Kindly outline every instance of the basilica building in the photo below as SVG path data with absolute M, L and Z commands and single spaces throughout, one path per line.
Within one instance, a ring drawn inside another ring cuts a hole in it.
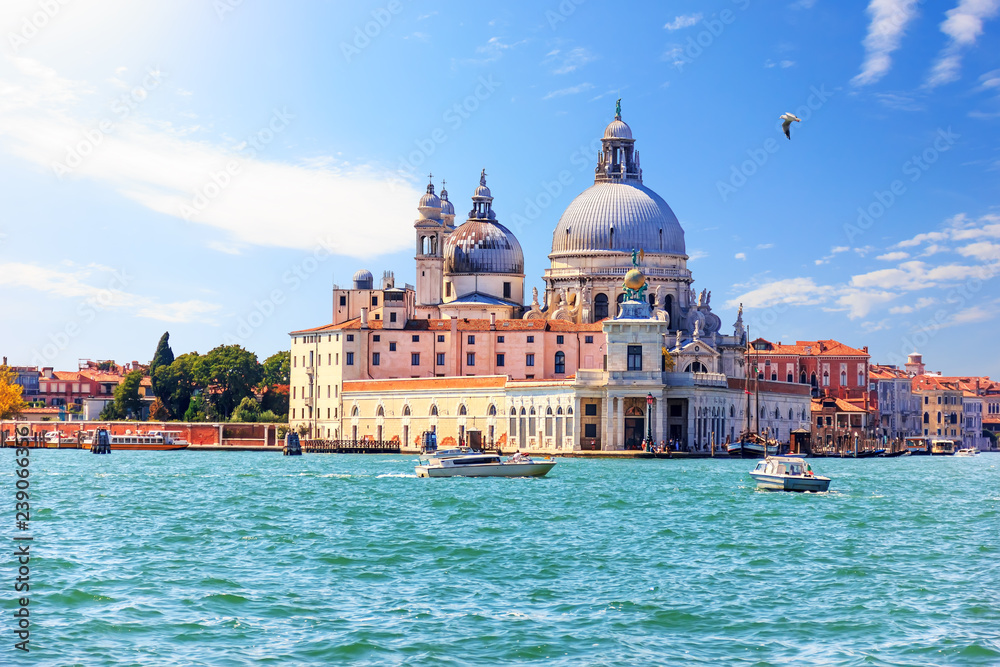
M 736 439 L 746 423 L 787 441 L 792 430 L 810 427 L 810 391 L 797 382 L 759 381 L 760 397 L 747 412 L 745 355 L 747 343 L 741 308 L 728 334 L 711 307 L 711 292 L 693 290 L 683 230 L 669 205 L 645 183 L 631 128 L 622 120 L 620 108 L 604 132 L 592 186 L 574 198 L 555 225 L 543 294 L 524 295 L 524 253 L 516 237 L 499 219 L 485 169 L 480 175 L 466 221 L 455 226 L 456 211 L 443 185 L 439 196 L 431 182 L 418 204 L 414 226 L 416 285 L 396 286 L 393 272 L 386 271 L 377 287 L 370 271 L 358 271 L 350 287 L 334 287 L 331 323 L 290 333 L 292 362 L 290 424 L 314 439 L 395 441 L 411 448 L 423 431 L 436 430 L 440 440 L 534 450 L 619 449 L 636 446 L 646 435 L 698 449 Z M 642 277 L 643 311 L 623 309 L 626 275 Z

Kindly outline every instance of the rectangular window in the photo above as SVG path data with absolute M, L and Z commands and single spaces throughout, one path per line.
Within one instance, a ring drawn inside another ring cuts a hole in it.
M 396 351 L 396 342 L 389 342 L 389 352 Z
M 587 335 L 584 340 L 586 344 L 593 344 L 595 338 L 591 335 Z
M 556 344 L 560 345 L 564 344 L 564 336 L 562 335 L 557 335 L 556 340 Z
M 475 366 L 475 353 L 467 353 L 467 359 L 466 364 L 469 368 Z
M 505 299 L 511 299 L 512 291 L 511 286 L 511 282 L 503 282 L 503 295 Z
M 642 345 L 627 345 L 627 371 L 642 371 Z
M 372 365 L 375 366 L 379 366 L 380 364 L 380 353 L 376 352 L 372 354 Z
M 473 335 L 468 335 L 467 338 L 467 344 L 470 345 L 474 345 L 475 343 L 475 336 Z
M 499 335 L 498 337 L 497 335 L 497 343 L 500 344 L 504 343 L 505 342 L 505 338 L 503 335 Z
M 589 403 L 584 405 L 584 411 L 585 416 L 597 416 L 597 407 L 598 407 L 596 403 Z
M 293 367 L 297 367 L 297 356 L 293 356 Z M 43 386 L 43 390 L 44 392 L 44 388 Z
M 352 352 L 347 352 L 345 358 L 345 364 L 348 365 L 354 365 L 354 353 Z
M 451 294 L 451 283 L 446 281 L 445 286 L 445 296 L 450 298 Z
M 527 335 L 527 343 L 533 343 L 534 341 L 534 337 L 533 335 L 529 335 L 528 337 Z
M 372 296 L 371 299 L 371 304 L 374 308 L 378 306 L 378 297 L 376 296 Z
M 376 334 L 374 335 L 373 336 L 373 342 L 380 342 L 380 335 Z
M 505 365 L 505 355 L 502 353 L 498 353 L 496 356 L 496 366 L 499 367 L 504 367 Z
M 823 423 L 822 424 L 823 420 L 822 416 L 818 416 L 820 417 L 817 417 L 817 427 L 822 427 Z
M 412 335 L 412 339 L 411 337 L 412 342 L 419 342 L 419 335 Z
M 584 437 L 589 438 L 596 438 L 597 434 L 597 424 L 584 424 Z
M 395 312 L 391 312 L 389 313 L 390 317 L 390 322 L 395 323 L 397 320 L 397 313 Z
M 292 388 L 292 397 L 293 399 L 297 398 L 297 388 L 298 387 L 294 386 Z
M 445 353 L 437 353 L 437 357 L 436 362 L 438 366 L 444 366 L 445 364 Z
M 535 355 L 532 353 L 528 353 L 530 354 L 526 354 L 526 366 L 531 367 L 535 366 L 534 365 L 535 359 Z
M 353 342 L 354 340 L 354 335 L 352 334 L 347 334 L 346 337 L 346 341 L 349 342 Z
M 442 343 L 446 342 L 445 341 L 445 336 L 443 335 L 438 335 L 437 338 L 437 342 Z
M 339 304 L 342 308 L 343 307 L 347 305 L 347 299 L 346 295 L 341 295 L 339 298 Z
M 414 366 L 419 366 L 420 362 L 420 354 L 418 353 L 411 353 L 411 365 Z

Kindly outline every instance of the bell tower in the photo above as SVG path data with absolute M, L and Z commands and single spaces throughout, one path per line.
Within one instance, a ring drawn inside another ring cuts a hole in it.
M 416 316 L 420 318 L 437 317 L 437 307 L 442 301 L 443 269 L 444 260 L 443 251 L 447 228 L 442 217 L 442 202 L 434 192 L 434 185 L 429 181 L 425 194 L 421 197 L 418 207 L 420 216 L 414 224 L 416 240 Z

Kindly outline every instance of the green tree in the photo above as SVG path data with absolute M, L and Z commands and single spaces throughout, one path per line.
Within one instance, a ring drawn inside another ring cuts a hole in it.
M 149 366 L 149 373 L 152 383 L 153 391 L 155 396 L 162 398 L 161 389 L 158 385 L 158 381 L 156 377 L 156 370 L 162 366 L 168 366 L 174 362 L 174 355 L 169 343 L 169 332 L 165 332 L 160 338 Z
M 205 409 L 205 401 L 201 395 L 196 395 L 190 399 L 190 403 L 183 416 L 184 422 L 202 422 L 207 421 Z
M 103 421 L 115 421 L 125 419 L 124 415 L 119 413 L 115 401 L 113 400 L 107 403 L 106 403 L 99 416 L 99 419 Z
M 283 351 L 273 354 L 262 363 L 263 373 L 262 383 L 266 386 L 279 385 L 288 385 L 290 381 L 291 358 L 290 351 Z
M 115 388 L 114 397 L 115 410 L 121 418 L 141 419 L 143 403 L 140 391 L 141 383 L 143 375 L 141 371 L 136 370 L 128 373 L 119 385 Z
M 203 388 L 199 385 L 196 377 L 197 367 L 200 358 L 197 353 L 188 353 L 178 357 L 169 365 L 158 367 L 153 375 L 154 386 L 158 387 L 157 396 L 162 399 L 173 420 L 181 418 L 187 410 L 192 397 L 197 390 Z
M 250 423 L 257 422 L 261 413 L 260 405 L 255 398 L 251 396 L 247 396 L 242 399 L 240 403 L 234 411 L 230 420 L 231 422 Z
M 204 387 L 207 400 L 215 407 L 220 418 L 225 419 L 230 415 L 243 398 L 252 395 L 254 389 L 260 382 L 262 375 L 262 369 L 256 355 L 236 345 L 223 345 L 214 349 L 199 359 L 196 371 L 196 377 L 200 386 Z

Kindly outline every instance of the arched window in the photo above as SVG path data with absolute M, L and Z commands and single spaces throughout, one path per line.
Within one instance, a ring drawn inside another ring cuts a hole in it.
M 409 405 L 405 405 L 402 412 L 403 416 L 410 416 L 411 412 L 410 406 Z
M 824 371 L 823 378 L 823 386 L 825 387 L 829 387 L 830 385 L 830 379 L 828 371 Z
M 488 409 L 488 415 L 491 416 L 496 416 L 497 412 L 496 406 L 493 404 L 491 404 Z
M 351 414 L 352 418 L 353 417 L 359 416 L 359 410 L 358 406 L 353 406 Z
M 557 351 L 555 355 L 554 370 L 555 374 L 565 374 L 565 353 L 561 351 Z
M 840 383 L 841 381 L 841 386 L 846 386 L 847 384 L 847 372 L 842 370 L 841 374 Z
M 708 371 L 707 367 L 699 361 L 695 361 L 686 367 L 685 372 L 690 373 L 707 373 Z
M 937 414 L 937 423 L 939 423 L 940 424 L 942 420 L 941 418 L 941 414 L 939 411 Z
M 731 418 L 735 418 L 735 408 L 732 404 L 730 407 L 729 413 L 729 417 Z
M 520 415 L 522 416 L 526 415 L 526 411 L 524 407 L 521 407 L 520 411 Z
M 807 380 L 806 375 L 804 371 L 803 370 L 800 374 L 800 383 L 802 384 L 806 384 Z
M 376 411 L 376 416 L 384 416 L 384 407 L 381 405 L 379 405 Z
M 788 420 L 791 421 L 794 419 L 793 412 L 792 408 L 791 410 L 790 408 L 788 411 Z
M 594 319 L 595 321 L 607 318 L 608 316 L 608 295 L 599 292 L 594 299 Z
M 557 415 L 561 415 L 563 414 L 563 410 L 561 406 L 559 407 L 557 407 L 556 413 Z
M 436 404 L 432 404 L 430 411 L 430 415 L 433 416 L 438 416 L 438 408 Z
M 567 415 L 572 415 L 573 413 L 574 412 L 572 407 L 568 407 L 570 408 L 567 408 Z
M 810 383 L 813 388 L 817 387 L 817 377 L 815 373 L 811 373 L 810 379 Z
M 923 423 L 929 423 L 929 413 L 925 412 L 923 415 Z
M 766 408 L 762 407 L 760 410 L 760 417 L 765 418 L 766 418 Z
M 459 407 L 458 414 L 459 416 L 463 416 L 467 415 L 467 410 L 465 405 L 463 404 L 462 403 Z

